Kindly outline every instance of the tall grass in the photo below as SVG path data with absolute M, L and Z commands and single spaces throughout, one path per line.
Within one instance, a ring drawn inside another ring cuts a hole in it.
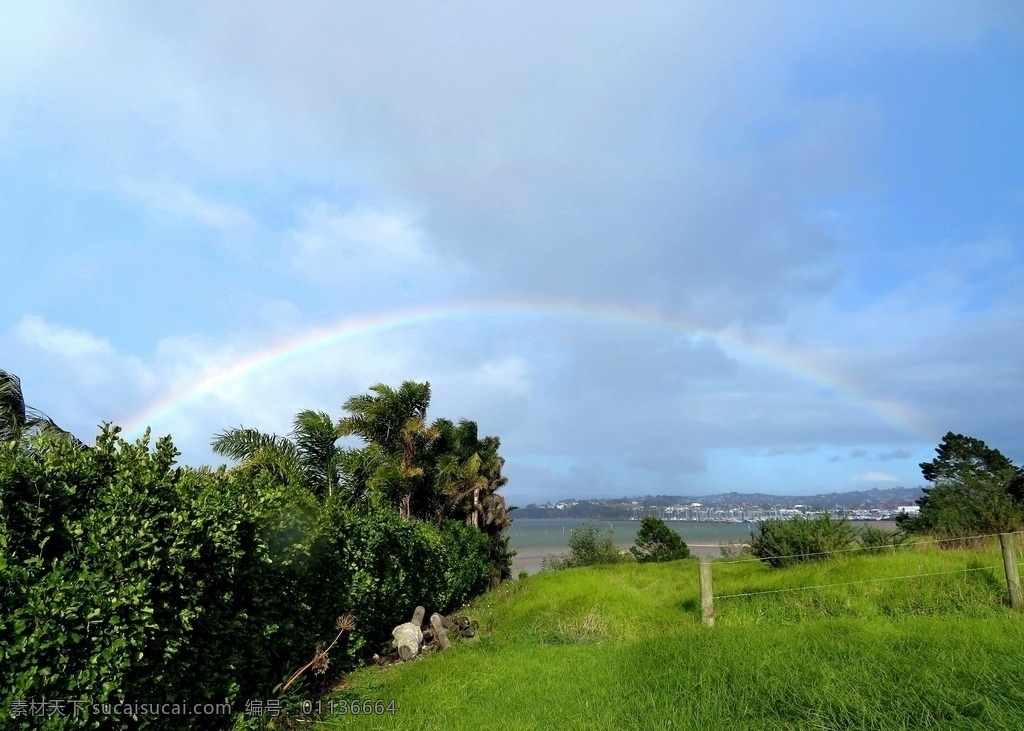
M 715 561 L 713 572 L 716 595 L 753 594 L 716 600 L 716 627 L 701 627 L 696 561 L 588 567 L 535 576 L 506 585 L 475 602 L 467 611 L 485 631 L 445 652 L 384 671 L 370 668 L 351 675 L 337 699 L 396 699 L 394 716 L 334 716 L 323 728 L 534 729 L 1018 729 L 1024 718 L 1024 617 L 1008 610 L 1000 567 L 998 550 L 990 546 L 978 551 L 925 548 L 878 555 L 852 553 L 836 560 L 774 570 L 756 561 Z M 869 579 L 946 571 L 959 573 L 857 584 Z M 844 584 L 808 590 L 761 593 L 818 584 Z

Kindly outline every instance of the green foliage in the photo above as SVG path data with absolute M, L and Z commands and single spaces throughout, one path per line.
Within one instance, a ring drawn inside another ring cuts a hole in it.
M 20 379 L 15 375 L 0 369 L 0 442 L 17 441 L 26 441 L 37 436 L 44 436 L 61 440 L 80 446 L 83 446 L 73 435 L 57 426 L 50 418 L 40 411 L 27 405 L 22 391 Z
M 889 531 L 870 525 L 865 525 L 858 532 L 859 543 L 867 552 L 878 553 L 888 550 L 894 550 L 905 543 L 908 535 L 901 530 Z
M 652 516 L 644 516 L 641 520 L 641 524 L 636 536 L 635 545 L 629 550 L 639 563 L 671 561 L 690 557 L 690 550 L 679 534 L 674 531 L 662 520 Z
M 318 641 L 336 636 L 335 619 L 346 612 L 356 615 L 356 630 L 344 635 L 331 654 L 337 668 L 350 668 L 420 604 L 445 613 L 486 589 L 492 572 L 488 538 L 462 522 L 403 521 L 392 506 L 370 501 L 357 512 L 337 500 L 322 501 L 302 485 L 281 481 L 269 470 L 175 469 L 176 451 L 167 437 L 150 450 L 147 437 L 131 445 L 119 438 L 117 427 L 105 427 L 92 449 L 46 438 L 0 444 L 0 722 L 6 728 L 35 727 L 37 719 L 10 718 L 11 701 L 50 698 L 111 702 L 235 701 L 237 711 L 245 699 L 272 698 L 274 686 L 308 658 Z M 173 717 L 51 719 L 47 728 L 177 728 Z M 192 728 L 224 727 L 224 717 L 191 717 Z
M 427 427 L 426 415 L 430 399 L 430 384 L 405 381 L 397 390 L 381 383 L 370 388 L 371 393 L 350 397 L 342 407 L 349 413 L 338 421 L 340 434 L 360 436 L 366 444 L 362 449 L 348 451 L 341 460 L 342 482 L 352 494 L 375 494 L 398 508 L 402 515 L 441 522 L 447 519 L 463 521 L 484 533 L 489 540 L 492 565 L 492 586 L 511 576 L 511 565 L 514 552 L 509 547 L 510 510 L 497 491 L 508 482 L 502 473 L 504 460 L 499 454 L 500 440 L 493 436 L 479 437 L 477 423 L 464 419 L 456 423 L 440 417 Z
M 477 530 L 456 521 L 435 522 L 403 519 L 393 507 L 378 502 L 359 512 L 335 506 L 328 519 L 329 530 L 321 531 L 321 540 L 313 552 L 323 560 L 321 571 L 339 586 L 338 604 L 358 617 L 348 652 L 349 666 L 354 665 L 365 649 L 372 652 L 390 638 L 393 627 L 407 621 L 416 605 L 422 605 L 432 612 L 448 613 L 486 590 L 489 584 L 491 568 L 488 539 Z
M 798 516 L 788 519 L 770 519 L 758 522 L 756 530 L 752 532 L 750 548 L 753 555 L 771 566 L 780 567 L 814 559 L 825 558 L 824 554 L 848 548 L 853 543 L 856 536 L 856 530 L 848 521 L 834 518 L 825 512 L 821 516 L 810 519 Z
M 563 569 L 590 565 L 618 563 L 627 560 L 615 542 L 612 527 L 603 529 L 590 521 L 576 528 L 572 529 L 569 540 L 570 553 L 563 557 L 549 556 L 543 560 L 542 569 L 546 571 L 555 571 Z
M 381 383 L 370 387 L 370 393 L 350 397 L 342 406 L 348 413 L 335 424 L 325 412 L 306 410 L 297 414 L 291 434 L 286 438 L 242 426 L 216 435 L 211 443 L 216 453 L 241 461 L 239 468 L 255 477 L 263 474 L 278 482 L 306 488 L 323 500 L 338 499 L 358 511 L 376 500 L 396 507 L 403 517 L 432 520 L 439 524 L 447 520 L 463 521 L 481 531 L 489 541 L 492 587 L 511 576 L 513 552 L 509 546 L 510 511 L 503 497 L 496 492 L 508 482 L 502 474 L 504 459 L 499 455 L 500 439 L 490 436 L 479 438 L 477 424 L 469 420 L 454 422 L 440 418 L 427 427 L 426 414 L 430 399 L 430 384 L 405 381 L 396 389 Z M 341 437 L 355 435 L 364 441 L 362 448 L 342 448 L 336 443 Z
M 1021 530 L 1024 526 L 1024 505 L 1021 484 L 1021 471 L 997 450 L 988 447 L 983 441 L 950 432 L 946 434 L 936 451 L 938 456 L 929 463 L 921 463 L 922 474 L 933 486 L 924 490 L 925 495 L 917 501 L 920 511 L 918 515 L 902 515 L 896 520 L 901 529 L 913 533 L 929 533 L 948 538 L 960 538 Z
M 936 449 L 937 456 L 930 462 L 919 464 L 925 480 L 932 482 L 943 479 L 957 479 L 967 475 L 986 477 L 1003 472 L 1013 467 L 1012 462 L 997 450 L 989 447 L 981 440 L 948 431 Z
M 266 473 L 279 482 L 303 487 L 323 499 L 333 497 L 339 488 L 343 451 L 336 444 L 341 435 L 329 416 L 323 412 L 304 410 L 296 415 L 290 437 L 264 434 L 254 429 L 240 427 L 215 435 L 211 445 L 214 452 L 236 460 L 242 460 L 244 468 L 254 473 Z
M 1006 604 L 998 546 L 978 551 L 913 548 L 877 556 L 854 552 L 830 562 L 806 562 L 780 571 L 758 562 L 713 562 L 716 595 L 776 591 L 751 597 L 715 598 L 716 628 L 702 627 L 696 565 L 686 562 L 586 567 L 509 584 L 474 601 L 465 611 L 487 628 L 474 642 L 383 673 L 372 667 L 352 674 L 335 702 L 396 699 L 396 715 L 325 718 L 327 729 L 599 729 L 611 731 L 652 729 L 892 729 L 1018 729 L 1024 691 L 1014 679 L 1024 674 L 1024 624 Z M 940 575 L 893 581 L 872 580 L 932 572 Z M 822 584 L 842 585 L 801 591 L 780 591 Z M 1004 672 L 1008 682 L 978 682 Z

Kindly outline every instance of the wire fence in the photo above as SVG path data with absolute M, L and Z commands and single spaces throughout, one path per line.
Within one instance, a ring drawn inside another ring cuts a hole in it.
M 771 556 L 772 560 L 819 557 L 869 550 L 876 553 L 885 549 L 902 550 L 931 545 L 955 542 L 966 543 L 992 538 L 999 538 L 1003 548 L 1003 563 L 990 566 L 969 566 L 961 569 L 927 572 L 823 584 L 712 595 L 711 588 L 710 564 L 706 565 L 707 577 L 701 574 L 701 591 L 706 623 L 713 623 L 713 612 L 710 608 L 712 599 L 726 599 L 822 589 L 938 576 L 1004 569 L 1014 608 L 1021 608 L 1020 581 L 1016 565 L 1017 541 L 1012 539 L 1024 535 L 1024 531 L 1016 531 L 1011 533 L 978 535 L 958 538 L 950 538 L 882 546 L 861 546 L 822 552 L 793 554 L 786 556 Z M 762 562 L 761 558 L 728 560 L 724 566 L 753 562 Z
M 753 596 L 834 587 L 873 583 L 923 577 L 965 573 L 975 571 L 998 569 L 1001 565 L 981 567 L 972 567 L 947 571 L 922 573 L 890 577 L 886 577 L 854 581 L 815 585 L 803 587 L 797 587 L 718 595 L 714 596 L 715 600 L 738 597 Z
M 801 553 L 769 557 L 773 560 L 783 560 L 795 558 L 805 558 L 820 557 L 837 554 L 867 551 L 877 553 L 883 551 L 891 551 L 944 543 L 967 543 L 973 541 L 977 541 L 988 538 L 997 538 L 1001 534 L 995 533 L 956 538 L 951 538 L 893 544 L 866 546 L 859 546 L 822 552 Z M 762 562 L 767 559 L 754 557 L 743 559 L 729 559 L 729 565 L 753 562 Z M 1022 535 L 1024 531 L 1015 531 L 1012 535 Z

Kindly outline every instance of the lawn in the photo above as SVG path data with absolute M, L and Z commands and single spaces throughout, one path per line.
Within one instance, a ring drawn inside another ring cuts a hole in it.
M 694 559 L 654 565 L 631 564 L 573 569 L 514 581 L 472 603 L 465 611 L 481 625 L 477 638 L 457 641 L 451 650 L 387 669 L 367 668 L 347 676 L 345 688 L 333 697 L 336 713 L 317 728 L 376 729 L 945 729 L 1019 729 L 1024 727 L 1024 614 L 1010 611 L 997 546 L 976 550 L 909 549 L 886 555 L 853 554 L 785 569 L 771 569 L 755 561 L 715 561 L 713 573 L 716 595 L 755 594 L 716 599 L 716 626 L 701 625 L 697 565 Z M 368 700 L 396 701 L 394 714 L 355 716 L 338 710 Z M 913 574 L 939 574 L 882 581 L 876 579 Z M 844 585 L 788 591 L 823 584 Z

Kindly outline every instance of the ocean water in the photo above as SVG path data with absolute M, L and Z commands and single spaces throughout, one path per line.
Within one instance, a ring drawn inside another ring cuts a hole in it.
M 514 520 L 512 526 L 512 537 L 511 544 L 513 548 L 531 552 L 547 550 L 553 553 L 568 551 L 568 543 L 571 530 L 589 522 L 594 523 L 603 529 L 611 527 L 616 543 L 623 547 L 633 545 L 641 521 L 589 521 L 578 519 L 543 518 Z M 756 528 L 756 523 L 704 523 L 677 521 L 669 521 L 668 525 L 676 531 L 689 544 L 716 544 L 732 541 L 748 541 L 752 529 Z

